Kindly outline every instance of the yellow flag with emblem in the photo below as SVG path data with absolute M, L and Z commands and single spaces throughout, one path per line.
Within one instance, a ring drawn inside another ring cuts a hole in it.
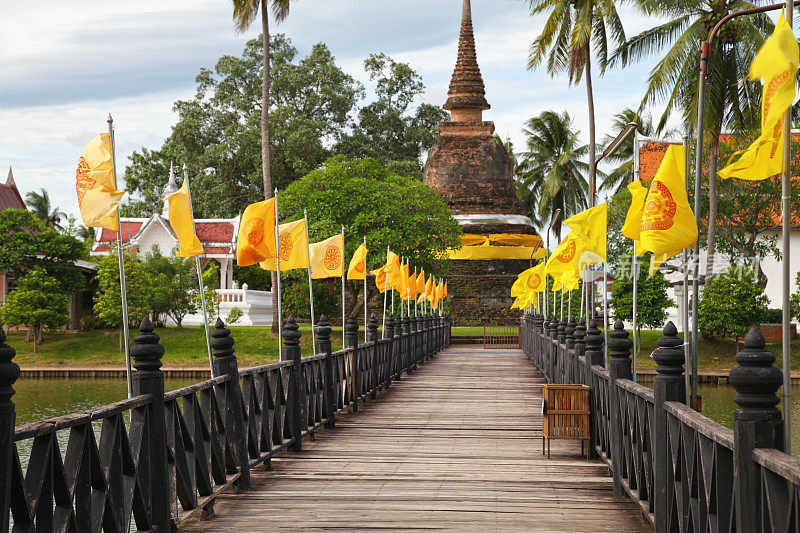
M 305 219 L 300 220 L 279 225 L 279 244 L 280 268 L 281 272 L 297 269 L 309 268 L 307 233 L 307 229 Z M 260 263 L 261 267 L 267 270 L 273 271 L 277 271 L 277 259 L 271 258 Z
M 639 241 L 640 236 L 641 222 L 648 190 L 638 179 L 629 184 L 627 187 L 632 196 L 631 204 L 627 212 L 626 217 L 621 230 L 624 236 L 630 239 Z
M 565 272 L 578 271 L 580 267 L 580 258 L 586 242 L 576 236 L 575 231 L 571 231 L 561 242 L 553 252 L 548 260 L 546 264 L 546 272 L 555 278 L 556 276 Z
M 728 165 L 718 172 L 719 178 L 736 178 L 748 180 L 762 180 L 782 172 L 784 131 L 782 118 L 793 102 L 796 94 L 796 77 L 799 55 L 798 44 L 788 23 L 781 13 L 772 35 L 766 40 L 750 65 L 749 76 L 750 80 L 763 79 L 762 100 L 761 134 L 748 148 L 736 154 L 740 156 L 738 160 Z
M 533 292 L 535 293 L 544 291 L 545 283 L 545 262 L 540 262 L 539 264 L 522 272 L 512 286 L 511 293 L 511 297 L 517 297 L 527 292 Z
M 650 272 L 651 277 L 662 262 L 685 249 L 693 247 L 698 237 L 698 229 L 693 212 L 689 204 L 686 189 L 685 162 L 685 150 L 683 146 L 670 145 L 652 182 L 647 196 L 641 222 L 640 248 L 637 253 L 652 252 Z
M 176 253 L 177 257 L 194 257 L 203 253 L 203 248 L 195 232 L 193 216 L 191 205 L 188 181 L 184 177 L 184 181 L 179 190 L 166 196 L 169 203 L 169 223 L 178 240 L 178 249 Z
M 349 264 L 347 276 L 347 280 L 361 280 L 365 279 L 366 273 L 366 258 L 368 251 L 363 242 L 356 250 Z
M 309 262 L 312 279 L 319 279 L 335 277 L 339 278 L 343 275 L 344 261 L 344 240 L 341 233 L 327 239 L 309 246 Z
M 110 134 L 104 133 L 96 136 L 85 148 L 79 160 L 76 172 L 76 189 L 79 207 L 84 223 L 88 227 L 101 227 L 114 231 L 118 231 L 116 211 L 124 192 L 116 189 L 114 177 L 114 167 Z
M 580 256 L 580 265 L 585 266 L 604 261 L 606 257 L 607 219 L 607 202 L 583 211 L 565 220 L 563 224 L 569 227 L 575 235 L 584 244 Z
M 372 271 L 375 277 L 376 288 L 382 293 L 389 289 L 393 289 L 399 283 L 400 265 L 399 257 L 393 252 L 389 251 L 387 257 L 387 262 L 378 269 Z
M 245 210 L 242 216 L 237 242 L 237 265 L 242 266 L 248 266 L 276 256 L 275 221 L 275 197 L 271 199 L 251 204 Z

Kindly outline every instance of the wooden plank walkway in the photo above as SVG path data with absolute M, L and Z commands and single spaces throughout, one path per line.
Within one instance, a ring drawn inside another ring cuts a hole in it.
M 305 441 L 302 453 L 286 453 L 272 460 L 272 470 L 253 470 L 253 489 L 240 494 L 225 494 L 215 502 L 215 518 L 187 523 L 183 531 L 192 531 L 355 530 L 610 531 L 652 531 L 632 502 L 612 493 L 612 481 L 606 466 L 581 459 L 578 441 L 553 441 L 550 461 L 542 456 L 541 421 L 541 378 L 519 350 L 486 350 L 473 346 L 452 346 L 397 383 L 379 399 L 371 401 L 357 413 L 344 415 L 333 430 L 318 432 L 316 441 Z

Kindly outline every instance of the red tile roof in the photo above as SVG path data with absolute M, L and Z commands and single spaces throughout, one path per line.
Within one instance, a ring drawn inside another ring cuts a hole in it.
M 139 221 L 133 222 L 122 219 L 121 222 L 121 234 L 123 242 L 129 242 L 130 238 L 128 237 L 135 237 L 139 232 L 143 224 L 144 223 Z M 103 228 L 98 242 L 113 242 L 117 240 L 117 233 L 109 229 Z
M 196 221 L 195 225 L 196 233 L 201 242 L 206 243 L 226 243 L 233 242 L 234 236 L 234 225 L 230 222 L 218 222 Z
M 204 246 L 204 254 L 227 254 L 231 253 L 231 246 L 222 247 Z
M 0 183 L 0 211 L 7 209 L 27 209 L 25 204 L 17 188 L 16 187 Z

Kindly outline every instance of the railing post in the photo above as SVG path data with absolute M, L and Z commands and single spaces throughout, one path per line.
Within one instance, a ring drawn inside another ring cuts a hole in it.
M 575 333 L 577 325 L 574 318 L 571 318 L 567 324 L 565 330 L 565 340 L 567 352 L 567 361 L 565 365 L 565 382 L 568 383 L 573 384 L 577 383 L 576 364 L 575 365 L 576 359 L 574 347 L 575 347 Z
M 2 513 L 0 517 L 0 531 L 5 532 L 9 531 L 10 501 L 10 491 L 15 428 L 15 405 L 11 398 L 15 393 L 13 386 L 20 374 L 19 366 L 12 361 L 16 354 L 15 350 L 6 343 L 6 333 L 0 324 L 0 492 L 0 509 Z
M 588 325 L 584 338 L 585 346 L 584 352 L 586 364 L 586 371 L 591 374 L 591 367 L 595 365 L 603 365 L 603 338 L 595 320 L 591 320 Z
M 557 368 L 556 372 L 557 376 L 557 383 L 566 383 L 565 376 L 565 361 L 566 353 L 564 348 L 566 344 L 566 332 L 567 318 L 562 316 L 562 318 L 558 324 L 557 329 L 557 350 L 558 354 L 557 359 Z
M 226 433 L 232 441 L 240 471 L 238 483 L 239 488 L 245 490 L 250 489 L 250 472 L 246 439 L 246 433 L 247 429 L 245 423 L 242 396 L 239 379 L 238 363 L 235 355 L 234 340 L 221 318 L 217 318 L 214 329 L 211 334 L 212 338 L 211 342 L 214 372 L 216 376 L 228 375 L 229 379 L 223 386 L 225 398 L 224 404 Z
M 623 321 L 619 319 L 614 323 L 614 328 L 610 335 L 608 346 L 609 351 L 610 401 L 610 434 L 613 486 L 615 494 L 622 494 L 621 473 L 623 461 L 623 433 L 627 431 L 627 428 L 622 427 L 623 413 L 624 406 L 620 400 L 620 392 L 616 379 L 632 379 L 631 354 L 632 342 L 624 328 Z
M 302 433 L 304 422 L 301 391 L 302 385 L 301 351 L 300 344 L 301 334 L 295 320 L 294 316 L 290 315 L 283 328 L 282 334 L 283 340 L 283 351 L 286 360 L 293 362 L 293 369 L 291 378 L 289 383 L 288 400 L 289 405 L 290 425 L 293 440 L 290 446 L 291 451 L 302 452 Z
M 585 318 L 581 318 L 575 329 L 574 335 L 575 339 L 574 347 L 575 359 L 574 363 L 575 383 L 581 383 L 590 386 L 590 375 L 586 370 L 584 357 L 586 345 L 585 342 L 586 331 L 587 331 Z
M 775 393 L 782 383 L 783 375 L 781 370 L 774 366 L 775 356 L 770 350 L 765 349 L 765 338 L 758 327 L 753 326 L 746 335 L 743 350 L 736 355 L 737 366 L 730 371 L 729 380 L 739 394 L 734 400 L 738 406 L 734 413 L 734 475 L 736 518 L 737 531 L 757 531 L 764 526 L 760 517 L 761 503 L 764 498 L 756 464 L 753 459 L 753 451 L 757 448 L 769 448 L 782 449 L 783 421 L 778 407 L 779 399 Z M 789 500 L 789 505 L 795 504 Z
M 415 316 L 411 318 L 410 329 L 411 327 L 412 340 L 411 344 L 412 358 L 413 365 L 416 370 L 419 360 L 419 337 L 420 339 L 419 330 L 420 329 L 419 322 L 419 318 Z
M 536 314 L 533 318 L 533 331 L 530 339 L 533 360 L 541 374 L 544 374 L 542 360 L 543 362 L 542 351 L 541 337 L 543 330 L 544 318 L 542 314 Z
M 362 362 L 358 352 L 358 334 L 359 324 L 354 314 L 351 314 L 345 325 L 345 349 L 352 349 L 351 356 L 351 361 L 353 405 L 352 410 L 356 413 L 359 409 L 358 403 L 362 388 L 363 377 L 361 371 L 362 366 L 367 366 L 369 356 L 364 357 Z M 368 338 L 368 342 L 374 342 L 377 337 L 377 330 L 372 338 Z M 374 312 L 370 321 L 370 326 L 375 318 Z M 368 335 L 371 333 L 368 326 Z
M 402 358 L 401 373 L 404 369 L 409 375 L 412 371 L 412 366 L 413 368 L 411 353 L 411 319 L 407 314 L 402 321 L 402 333 L 403 337 L 402 348 Z
M 677 524 L 669 524 L 670 512 L 674 499 L 673 481 L 670 476 L 671 466 L 667 420 L 667 413 L 664 406 L 665 402 L 678 402 L 685 403 L 684 364 L 683 340 L 677 337 L 677 328 L 670 320 L 663 329 L 663 335 L 658 341 L 658 347 L 652 355 L 657 365 L 654 381 L 654 416 L 655 432 L 652 439 L 654 458 L 654 471 L 653 494 L 655 532 L 670 531 L 677 528 Z
M 401 316 L 395 314 L 395 319 L 394 338 L 392 355 L 391 374 L 387 380 L 386 388 L 387 388 L 392 380 L 399 380 L 403 369 L 403 360 L 404 356 L 403 343 L 403 320 Z
M 557 383 L 555 375 L 555 371 L 557 359 L 557 345 L 558 325 L 558 321 L 555 315 L 552 315 L 549 325 L 549 340 L 549 349 L 548 353 L 549 357 L 548 364 L 548 381 L 551 383 Z
M 135 371 L 132 375 L 134 396 L 150 394 L 153 399 L 149 409 L 147 433 L 149 437 L 150 488 L 149 492 L 153 526 L 158 531 L 171 531 L 172 523 L 170 502 L 172 497 L 169 480 L 167 435 L 164 396 L 164 375 L 161 370 L 164 347 L 159 344 L 160 337 L 153 332 L 153 326 L 148 318 L 144 318 L 139 326 L 140 333 L 134 339 L 134 344 L 130 349 Z
M 336 385 L 333 380 L 333 365 L 331 335 L 332 330 L 324 313 L 320 318 L 316 328 L 316 332 L 320 353 L 326 354 L 323 364 L 324 377 L 323 402 L 325 415 L 327 420 L 325 427 L 330 429 L 335 427 L 336 400 Z

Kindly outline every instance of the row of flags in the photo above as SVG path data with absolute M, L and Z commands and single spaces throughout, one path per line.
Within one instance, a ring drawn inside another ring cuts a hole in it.
M 308 270 L 312 328 L 314 323 L 313 279 L 338 278 L 342 280 L 342 323 L 344 327 L 345 295 L 345 280 L 364 280 L 364 314 L 366 323 L 367 255 L 366 239 L 356 250 L 345 271 L 344 227 L 340 233 L 316 243 L 310 243 L 308 217 L 282 224 L 278 222 L 278 190 L 273 198 L 248 205 L 242 215 L 236 250 L 236 261 L 241 266 L 259 264 L 262 269 L 278 272 L 279 322 L 280 317 L 280 272 L 302 269 Z M 120 263 L 125 335 L 127 340 L 127 326 L 122 245 L 119 235 L 119 203 L 125 192 L 117 189 L 114 162 L 113 127 L 109 116 L 109 133 L 100 134 L 89 143 L 80 157 L 76 174 L 76 188 L 81 215 L 86 226 L 107 228 L 118 233 L 118 250 Z M 387 292 L 391 292 L 393 304 L 395 291 L 406 305 L 400 307 L 410 315 L 411 303 L 423 305 L 423 310 L 441 310 L 442 303 L 447 297 L 447 283 L 415 269 L 412 275 L 409 261 L 405 261 L 387 248 L 387 263 L 374 271 L 377 289 L 384 294 L 384 324 Z M 196 233 L 188 178 L 185 165 L 182 187 L 167 196 L 170 224 L 178 242 L 177 257 L 195 257 L 201 298 L 205 297 L 199 256 L 205 251 Z M 202 301 L 209 359 L 211 352 L 205 301 Z M 129 367 L 129 350 L 126 345 L 126 361 Z M 315 352 L 316 340 L 313 334 Z

